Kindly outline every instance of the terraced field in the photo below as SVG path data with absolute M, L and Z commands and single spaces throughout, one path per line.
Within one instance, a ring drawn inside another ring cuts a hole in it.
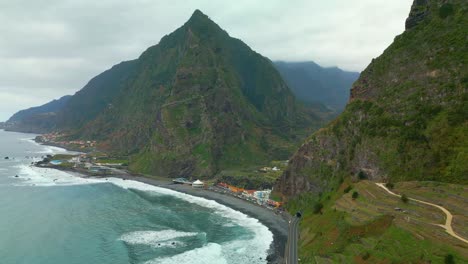
M 440 226 L 445 224 L 446 217 L 444 213 L 435 207 L 410 200 L 405 203 L 398 197 L 391 195 L 371 181 L 362 181 L 355 183 L 343 183 L 335 195 L 323 197 L 324 209 L 319 213 L 307 212 L 300 226 L 308 226 L 302 229 L 300 239 L 301 248 L 300 255 L 306 263 L 390 263 L 443 263 L 445 258 L 449 255 L 453 256 L 457 263 L 466 263 L 468 259 L 468 244 L 448 234 L 444 228 Z M 466 237 L 467 230 L 467 213 L 462 209 L 468 207 L 466 186 L 427 182 L 402 182 L 395 185 L 392 191 L 399 194 L 404 194 L 409 198 L 414 198 L 444 206 L 454 215 L 453 222 L 453 230 L 462 237 Z M 357 198 L 353 199 L 354 192 L 358 193 Z

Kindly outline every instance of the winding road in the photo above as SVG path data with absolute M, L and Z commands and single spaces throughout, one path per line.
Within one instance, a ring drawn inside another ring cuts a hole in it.
M 444 225 L 440 224 L 435 224 L 445 229 L 448 234 L 468 244 L 468 240 L 465 239 L 454 232 L 452 227 L 452 223 L 453 215 L 445 208 L 436 204 L 431 203 L 412 198 L 409 198 L 409 200 L 428 205 L 435 207 L 443 211 L 446 215 L 446 221 Z M 384 189 L 385 191 L 394 196 L 401 197 L 401 195 L 399 195 L 389 190 L 384 184 L 385 183 L 376 183 L 376 185 Z
M 285 263 L 288 264 L 294 264 L 298 263 L 298 249 L 297 245 L 299 230 L 298 232 L 299 226 L 300 217 L 295 216 L 290 220 L 289 224 L 288 239 L 286 244 L 285 253 Z

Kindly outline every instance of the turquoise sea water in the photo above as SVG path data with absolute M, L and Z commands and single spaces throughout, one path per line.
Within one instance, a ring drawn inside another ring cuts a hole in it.
M 267 251 L 272 240 L 272 233 L 255 219 L 211 201 L 132 181 L 125 181 L 113 178 L 107 179 L 82 179 L 61 171 L 31 167 L 31 162 L 47 154 L 66 153 L 63 149 L 39 145 L 30 140 L 36 135 L 10 132 L 0 131 L 0 264 L 70 264 L 169 263 L 266 263 Z

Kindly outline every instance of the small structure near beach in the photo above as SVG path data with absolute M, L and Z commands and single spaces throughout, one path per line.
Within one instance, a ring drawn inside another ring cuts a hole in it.
M 178 178 L 171 180 L 174 182 L 172 183 L 179 184 L 184 184 L 191 185 L 192 183 L 192 182 L 185 178 Z
M 192 187 L 197 188 L 202 188 L 204 187 L 204 183 L 202 181 L 198 180 L 197 180 L 196 181 L 192 183 Z
M 111 170 L 108 168 L 101 166 L 92 166 L 90 167 L 89 168 L 89 172 L 93 175 L 102 175 L 111 174 Z
M 50 164 L 55 165 L 57 166 L 62 164 L 62 161 L 60 160 L 53 160 L 49 162 Z

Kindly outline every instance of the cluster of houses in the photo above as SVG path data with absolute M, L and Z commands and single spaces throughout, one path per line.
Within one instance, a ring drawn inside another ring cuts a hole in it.
M 81 172 L 86 173 L 93 175 L 105 175 L 112 174 L 112 170 L 111 167 L 117 167 L 122 164 L 111 164 L 109 163 L 103 164 L 96 162 L 96 157 L 90 157 L 85 154 L 80 154 L 82 155 L 75 156 L 67 160 L 51 160 L 46 163 L 41 162 L 37 165 L 42 166 L 46 166 L 50 165 L 55 166 L 59 166 L 65 163 L 72 164 L 71 167 Z M 52 156 L 48 154 L 47 158 L 52 158 Z
M 214 189 L 211 187 L 208 189 L 216 190 L 218 188 L 223 190 L 223 191 L 236 196 L 236 197 L 256 203 L 260 205 L 275 208 L 281 207 L 282 203 L 270 199 L 271 190 L 249 190 L 242 188 L 237 187 L 223 182 L 220 182 L 216 184 Z M 177 178 L 172 180 L 174 184 L 181 184 L 190 185 L 194 188 L 203 188 L 207 187 L 203 181 L 197 180 L 193 182 L 185 178 Z
M 73 146 L 76 148 L 83 149 L 88 148 L 92 148 L 96 146 L 96 141 L 84 140 L 77 140 L 65 141 L 59 140 L 63 137 L 67 135 L 64 134 L 55 132 L 53 133 L 44 134 L 40 136 L 38 136 L 38 140 L 41 142 L 47 143 L 51 143 L 66 147 L 69 146 Z
M 276 208 L 281 207 L 282 203 L 270 199 L 271 190 L 248 190 L 227 184 L 228 183 L 219 182 L 216 186 L 216 187 L 221 188 L 232 193 L 237 195 L 240 198 L 251 201 L 263 206 L 268 206 Z
M 280 171 L 280 169 L 275 166 L 276 167 L 263 167 L 259 169 L 260 172 L 264 172 L 265 173 L 271 171 Z

